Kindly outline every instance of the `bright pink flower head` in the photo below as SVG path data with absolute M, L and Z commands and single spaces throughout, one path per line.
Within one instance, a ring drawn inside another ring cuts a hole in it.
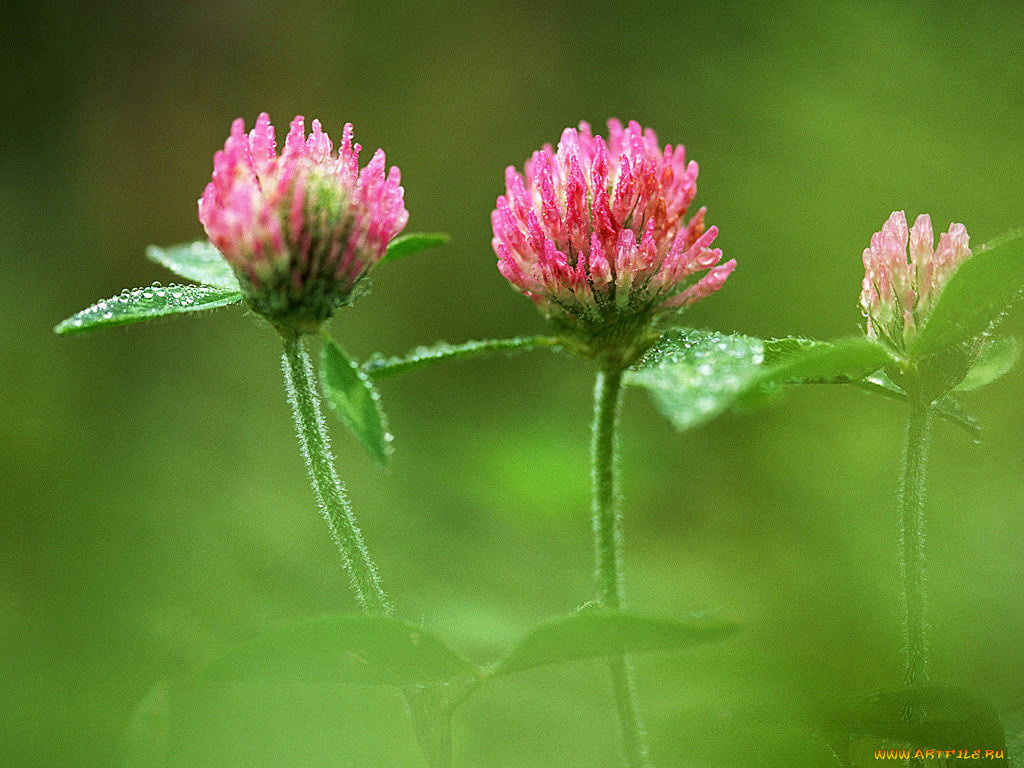
M 338 153 L 317 119 L 312 122 L 312 132 L 306 136 L 303 116 L 294 117 L 282 152 L 277 155 L 274 128 L 264 112 L 247 135 L 242 118 L 235 120 L 223 150 L 215 153 L 213 175 L 199 202 L 199 217 L 210 239 L 233 266 L 253 308 L 281 327 L 311 331 L 351 298 L 354 288 L 384 255 L 389 241 L 403 229 L 408 218 L 397 166 L 385 174 L 385 154 L 379 148 L 365 169 L 358 168 L 359 144 L 352 144 L 352 125 L 346 123 Z
M 926 319 L 946 283 L 962 262 L 971 256 L 968 234 L 963 224 L 951 223 L 947 232 L 941 234 L 936 249 L 931 220 L 927 214 L 919 215 L 909 232 L 904 211 L 893 212 L 881 230 L 872 236 L 870 247 L 863 251 L 865 274 L 861 296 L 861 306 L 867 322 L 867 332 L 870 337 L 882 339 L 898 350 L 903 350 Z
M 631 121 L 625 129 L 617 119 L 608 121 L 609 139 L 593 135 L 587 123 L 564 131 L 556 151 L 548 144 L 526 161 L 523 176 L 510 166 L 506 171 L 506 194 L 499 197 L 492 217 L 493 243 L 501 273 L 521 292 L 530 297 L 549 318 L 565 328 L 591 335 L 631 317 L 645 326 L 656 314 L 694 303 L 719 289 L 736 265 L 734 260 L 721 264 L 721 250 L 710 247 L 718 232 L 716 227 L 705 228 L 703 207 L 687 221 L 684 217 L 696 193 L 698 164 L 686 161 L 684 147 L 661 146 L 654 132 Z

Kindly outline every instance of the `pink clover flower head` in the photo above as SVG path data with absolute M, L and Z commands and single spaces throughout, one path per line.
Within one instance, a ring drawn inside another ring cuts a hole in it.
M 734 259 L 721 264 L 722 251 L 711 246 L 719 230 L 704 227 L 705 208 L 685 219 L 697 190 L 698 164 L 686 160 L 684 146 L 661 146 L 654 132 L 632 121 L 625 127 L 615 119 L 608 121 L 608 139 L 593 134 L 587 122 L 565 130 L 556 149 L 546 145 L 525 162 L 523 175 L 511 166 L 506 171 L 506 189 L 492 214 L 493 240 L 499 271 L 562 331 L 598 345 L 631 336 L 630 327 L 642 334 L 656 316 L 696 302 L 720 289 L 735 266 Z
M 951 223 L 947 232 L 941 234 L 936 248 L 931 220 L 927 214 L 919 215 L 910 231 L 903 210 L 892 213 L 882 229 L 873 235 L 869 247 L 862 252 L 865 271 L 860 302 L 865 317 L 868 337 L 881 340 L 897 351 L 904 351 L 933 308 L 946 283 L 962 262 L 971 257 L 968 234 L 963 224 Z
M 403 229 L 408 219 L 398 167 L 386 172 L 384 151 L 378 149 L 364 169 L 358 166 L 360 146 L 352 143 L 352 124 L 346 124 L 337 152 L 317 119 L 312 122 L 311 133 L 307 136 L 302 115 L 293 119 L 282 150 L 278 155 L 274 128 L 265 112 L 247 135 L 242 118 L 235 120 L 223 149 L 215 154 L 213 175 L 198 204 L 199 218 L 211 240 L 235 270 L 251 307 L 284 331 L 315 331 L 338 307 L 350 302 L 365 275 L 385 254 L 389 241 Z

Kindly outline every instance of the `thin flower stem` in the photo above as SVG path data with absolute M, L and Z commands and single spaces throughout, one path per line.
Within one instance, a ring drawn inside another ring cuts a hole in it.
M 346 492 L 337 474 L 319 399 L 314 386 L 312 366 L 301 336 L 286 336 L 283 366 L 287 390 L 303 455 L 309 471 L 311 484 L 333 541 L 341 554 L 359 604 L 365 613 L 385 616 L 393 614 L 393 607 L 382 587 L 376 566 L 369 554 L 358 526 Z M 435 718 L 431 704 L 420 689 L 405 686 L 402 691 L 421 747 L 431 768 L 448 768 L 451 764 L 450 717 Z
M 312 367 L 301 336 L 285 337 L 283 363 L 286 386 L 304 459 L 307 465 L 313 490 L 333 541 L 340 552 L 358 602 L 366 613 L 389 615 L 393 609 L 382 587 L 376 566 L 371 558 L 357 524 L 349 499 L 336 470 L 318 396 L 314 387 Z
M 598 372 L 595 389 L 595 408 L 592 442 L 593 525 L 596 568 L 596 598 L 599 605 L 616 610 L 621 608 L 623 598 L 621 517 L 616 499 L 616 431 L 622 391 L 622 369 L 605 368 Z M 609 659 L 613 690 L 621 726 L 623 747 L 630 768 L 645 768 L 649 765 L 646 738 L 636 704 L 632 669 L 625 655 Z
M 928 658 L 926 608 L 927 600 L 926 579 L 924 498 L 927 455 L 930 441 L 930 405 L 921 398 L 914 386 L 911 390 L 899 496 L 901 516 L 901 560 L 903 581 L 906 641 L 906 658 L 905 681 L 908 688 L 926 685 L 928 680 Z
M 907 386 L 909 409 L 899 491 L 899 500 L 901 519 L 901 560 L 904 600 L 905 658 L 904 682 L 907 689 L 923 686 L 928 684 L 927 607 L 924 499 L 927 456 L 930 439 L 931 403 L 922 397 L 917 381 L 911 380 Z M 903 719 L 908 721 L 915 718 L 918 714 L 908 705 L 903 712 Z M 923 766 L 922 759 L 912 758 L 907 762 L 910 767 Z

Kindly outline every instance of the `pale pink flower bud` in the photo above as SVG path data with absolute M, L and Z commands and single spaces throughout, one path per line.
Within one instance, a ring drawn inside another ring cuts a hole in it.
M 526 161 L 522 175 L 510 166 L 506 171 L 506 193 L 499 197 L 492 217 L 493 245 L 501 272 L 517 290 L 530 297 L 560 330 L 590 343 L 605 334 L 619 342 L 630 334 L 621 332 L 627 325 L 633 334 L 642 333 L 660 315 L 695 302 L 718 290 L 735 267 L 735 260 L 719 266 L 722 251 L 710 248 L 718 229 L 705 229 L 703 208 L 687 221 L 685 217 L 697 190 L 698 164 L 687 160 L 683 146 L 662 148 L 654 132 L 631 121 L 625 128 L 618 120 L 610 120 L 608 140 L 594 135 L 586 122 L 564 131 L 556 150 L 547 144 Z
M 404 228 L 408 218 L 397 166 L 386 173 L 384 153 L 379 149 L 365 169 L 358 168 L 359 145 L 352 142 L 352 125 L 345 125 L 338 152 L 316 119 L 307 137 L 302 116 L 293 119 L 281 153 L 277 153 L 274 128 L 264 112 L 247 135 L 241 118 L 235 120 L 223 150 L 215 153 L 213 175 L 199 202 L 199 218 L 211 240 L 235 270 L 251 307 L 286 332 L 313 331 L 350 297 L 371 268 L 384 257 L 389 241 Z
M 870 246 L 862 253 L 865 270 L 860 303 L 866 319 L 868 336 L 883 340 L 899 351 L 904 350 L 929 315 L 947 281 L 960 264 L 971 256 L 967 231 L 962 224 L 951 224 L 948 231 L 941 234 L 936 249 L 931 219 L 926 213 L 918 216 L 909 232 L 904 211 L 893 212 L 881 230 L 872 236 Z

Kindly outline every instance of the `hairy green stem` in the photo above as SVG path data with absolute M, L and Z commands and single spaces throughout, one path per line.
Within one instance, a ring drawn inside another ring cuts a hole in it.
M 928 684 L 928 656 L 926 611 L 927 601 L 924 499 L 927 456 L 930 439 L 931 402 L 922 397 L 918 382 L 912 378 L 907 385 L 909 406 L 899 491 L 899 501 L 901 520 L 900 551 L 904 601 L 905 657 L 904 682 L 908 689 Z M 917 717 L 918 713 L 909 704 L 904 710 L 903 719 L 909 721 Z M 909 768 L 925 765 L 922 759 L 912 758 L 908 761 Z
M 593 503 L 592 510 L 596 573 L 596 598 L 599 605 L 616 610 L 621 608 L 623 600 L 621 517 L 616 499 L 616 431 L 621 400 L 623 374 L 621 369 L 604 368 L 598 373 L 595 389 L 595 409 L 592 440 L 592 475 Z M 621 727 L 623 748 L 630 768 L 645 768 L 649 765 L 645 734 L 636 703 L 632 670 L 625 655 L 609 659 L 613 690 Z
M 930 440 L 930 404 L 925 402 L 913 388 L 910 393 L 909 411 L 903 457 L 899 496 L 901 519 L 901 561 L 903 582 L 906 654 L 905 682 L 908 688 L 926 685 L 928 681 L 928 661 L 926 609 L 927 600 L 926 579 L 924 497 L 927 454 Z
M 312 366 L 300 335 L 285 337 L 285 349 L 283 363 L 287 390 L 303 455 L 307 465 L 313 490 L 333 541 L 340 552 L 358 602 L 365 612 L 386 615 L 392 614 L 392 607 L 382 587 L 376 566 L 371 558 L 359 529 L 347 494 L 336 471 L 319 399 L 314 386 Z
M 283 365 L 287 390 L 303 455 L 309 471 L 312 487 L 332 538 L 340 553 L 359 604 L 365 613 L 388 616 L 393 613 L 393 608 L 381 584 L 377 569 L 368 551 L 356 522 L 349 499 L 337 473 L 319 400 L 313 381 L 312 366 L 300 335 L 285 338 Z M 435 709 L 423 690 L 408 686 L 403 692 L 419 743 L 432 768 L 447 768 L 451 763 L 450 716 L 434 717 Z

